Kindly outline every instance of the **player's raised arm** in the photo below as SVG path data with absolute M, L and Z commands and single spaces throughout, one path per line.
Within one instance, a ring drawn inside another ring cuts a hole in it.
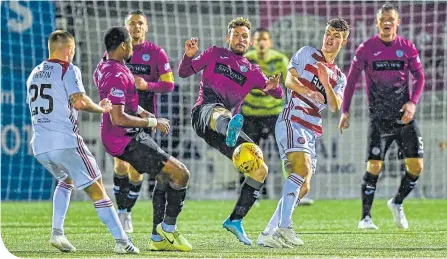
M 192 38 L 185 42 L 185 52 L 181 61 L 179 65 L 178 71 L 180 78 L 185 78 L 197 73 L 206 67 L 210 60 L 212 52 L 214 47 L 210 47 L 200 54 L 198 57 L 194 58 L 198 50 L 198 38 Z

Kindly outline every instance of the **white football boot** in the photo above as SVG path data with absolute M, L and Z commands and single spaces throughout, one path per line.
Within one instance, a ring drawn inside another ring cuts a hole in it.
M 276 234 L 272 234 L 261 232 L 259 236 L 258 235 L 257 244 L 260 246 L 272 248 L 293 248 L 293 247 L 287 244 Z
M 388 208 L 389 208 L 392 213 L 396 226 L 403 229 L 408 229 L 408 222 L 405 215 L 402 204 L 395 204 L 393 203 L 393 199 L 390 199 L 387 203 Z
M 370 216 L 367 216 L 360 221 L 359 221 L 358 225 L 358 229 L 372 229 L 377 230 L 378 228 L 373 222 Z
M 131 212 L 118 212 L 118 216 L 121 224 L 125 233 L 130 234 L 128 233 L 133 233 L 133 227 L 132 223 Z
M 63 252 L 76 252 L 76 248 L 72 245 L 64 235 L 51 235 L 49 242 L 49 244 Z
M 285 241 L 285 242 L 294 246 L 303 245 L 304 243 L 297 235 L 292 226 L 287 228 L 277 228 L 276 232 L 275 230 L 275 234 L 276 234 Z
M 121 254 L 139 254 L 140 252 L 139 248 L 135 247 L 131 241 L 129 240 L 126 242 L 116 242 L 116 244 L 114 250 L 116 253 Z

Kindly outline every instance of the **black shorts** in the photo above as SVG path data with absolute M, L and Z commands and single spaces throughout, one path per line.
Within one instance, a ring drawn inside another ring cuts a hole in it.
M 163 162 L 167 162 L 171 156 L 158 146 L 158 144 L 150 137 L 151 136 L 143 131 L 135 136 L 128 145 L 125 150 L 123 154 L 117 157 L 118 158 L 127 162 L 130 164 L 141 174 L 145 173 L 150 175 L 150 177 L 154 177 L 160 172 L 164 165 Z
M 368 160 L 384 160 L 387 150 L 395 140 L 404 158 L 423 158 L 423 140 L 419 129 L 415 120 L 412 121 L 407 124 L 401 124 L 394 120 L 370 119 L 370 123 L 368 131 Z
M 266 116 L 262 117 L 252 116 L 244 116 L 244 123 L 243 130 L 253 141 L 253 142 L 259 146 L 260 139 L 267 139 L 271 134 L 276 141 L 275 134 L 275 127 L 278 116 L 275 116 Z
M 222 154 L 231 159 L 234 151 L 236 147 L 243 143 L 249 142 L 239 137 L 237 143 L 235 147 L 228 147 L 225 142 L 226 137 L 210 128 L 209 123 L 213 108 L 217 106 L 225 106 L 222 104 L 203 104 L 193 108 L 191 114 L 192 126 L 198 136 L 206 141 L 207 144 L 221 152 Z

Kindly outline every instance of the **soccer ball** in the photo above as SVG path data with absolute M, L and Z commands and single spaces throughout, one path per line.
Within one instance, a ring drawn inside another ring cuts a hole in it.
M 262 151 L 256 144 L 252 143 L 243 143 L 236 148 L 233 153 L 232 160 L 234 165 L 239 172 L 246 174 L 258 169 L 261 165 L 264 160 Z

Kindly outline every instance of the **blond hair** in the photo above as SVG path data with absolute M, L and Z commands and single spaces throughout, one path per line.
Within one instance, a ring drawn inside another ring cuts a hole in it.
M 67 31 L 61 30 L 57 30 L 53 32 L 52 32 L 49 37 L 48 40 L 48 46 L 50 53 L 54 52 L 58 48 L 60 44 L 67 44 L 73 42 L 74 42 L 74 36 L 70 33 Z

